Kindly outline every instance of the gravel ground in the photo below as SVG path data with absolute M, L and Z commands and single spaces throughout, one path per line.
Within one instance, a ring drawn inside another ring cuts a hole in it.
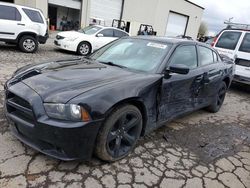
M 46 45 L 40 45 L 39 50 L 36 54 L 25 54 L 20 52 L 14 47 L 0 43 L 0 161 L 0 188 L 25 187 L 91 187 L 95 188 L 104 187 L 118 187 L 122 188 L 137 187 L 162 187 L 166 188 L 183 187 L 197 188 L 201 187 L 216 188 L 228 187 L 237 188 L 250 188 L 250 89 L 245 86 L 233 86 L 228 93 L 223 107 L 219 113 L 215 114 L 211 114 L 202 110 L 176 120 L 164 127 L 141 139 L 138 144 L 134 152 L 124 159 L 115 163 L 109 164 L 94 158 L 91 162 L 64 162 L 50 158 L 24 145 L 12 136 L 8 128 L 8 124 L 3 113 L 3 85 L 5 82 L 17 68 L 30 63 L 45 61 L 51 59 L 75 56 L 75 54 L 63 52 L 55 49 L 53 45 L 53 41 L 51 37 Z

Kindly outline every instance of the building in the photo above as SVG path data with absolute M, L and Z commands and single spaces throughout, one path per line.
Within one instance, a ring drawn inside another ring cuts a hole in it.
M 41 9 L 46 17 L 50 19 L 50 25 L 53 25 L 57 29 L 62 29 L 61 26 L 63 21 L 71 21 L 75 23 L 78 22 L 81 27 L 87 26 L 92 22 L 99 22 L 108 26 L 111 26 L 113 19 L 124 20 L 127 24 L 127 28 L 131 35 L 136 35 L 141 24 L 145 24 L 152 25 L 157 34 L 162 36 L 164 35 L 171 36 L 184 35 L 196 38 L 203 14 L 204 8 L 187 0 L 5 0 L 5 1 Z

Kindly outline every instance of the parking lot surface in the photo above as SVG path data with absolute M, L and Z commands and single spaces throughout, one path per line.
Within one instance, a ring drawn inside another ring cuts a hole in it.
M 62 52 L 55 49 L 53 43 L 51 37 L 46 45 L 40 45 L 38 52 L 34 54 L 25 54 L 20 52 L 14 47 L 0 43 L 0 188 L 25 187 L 88 187 L 92 188 L 107 187 L 118 187 L 122 188 L 137 187 L 162 187 L 167 188 L 184 187 L 197 188 L 201 187 L 218 188 L 226 187 L 239 188 L 250 188 L 250 89 L 245 86 L 233 86 L 228 93 L 224 105 L 219 113 L 215 114 L 208 113 L 202 110 L 176 120 L 162 128 L 141 139 L 138 144 L 134 152 L 124 159 L 115 163 L 106 163 L 94 158 L 89 162 L 63 162 L 43 155 L 24 145 L 15 138 L 8 129 L 8 123 L 3 114 L 3 101 L 4 95 L 3 86 L 5 82 L 17 68 L 30 63 L 35 63 L 52 59 L 75 56 L 75 54 Z

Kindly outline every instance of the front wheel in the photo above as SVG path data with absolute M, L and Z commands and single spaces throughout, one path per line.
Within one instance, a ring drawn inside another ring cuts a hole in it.
M 132 105 L 126 105 L 119 108 L 116 108 L 110 116 L 106 120 L 99 132 L 97 139 L 96 151 L 96 155 L 101 159 L 105 161 L 111 162 L 119 160 L 128 155 L 132 151 L 136 144 L 140 136 L 142 128 L 142 116 L 139 109 Z
M 219 88 L 219 90 L 215 97 L 214 97 L 213 101 L 211 105 L 207 107 L 207 110 L 210 112 L 215 113 L 219 111 L 224 101 L 226 95 L 227 87 L 226 83 L 224 82 L 222 82 Z
M 78 45 L 77 52 L 80 56 L 81 55 L 86 56 L 90 54 L 91 52 L 91 45 L 89 43 L 85 42 L 82 42 Z

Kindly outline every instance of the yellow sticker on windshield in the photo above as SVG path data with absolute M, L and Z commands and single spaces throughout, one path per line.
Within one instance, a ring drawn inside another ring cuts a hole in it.
M 167 45 L 162 44 L 158 43 L 154 43 L 150 42 L 147 44 L 147 46 L 156 48 L 165 49 L 167 48 Z

